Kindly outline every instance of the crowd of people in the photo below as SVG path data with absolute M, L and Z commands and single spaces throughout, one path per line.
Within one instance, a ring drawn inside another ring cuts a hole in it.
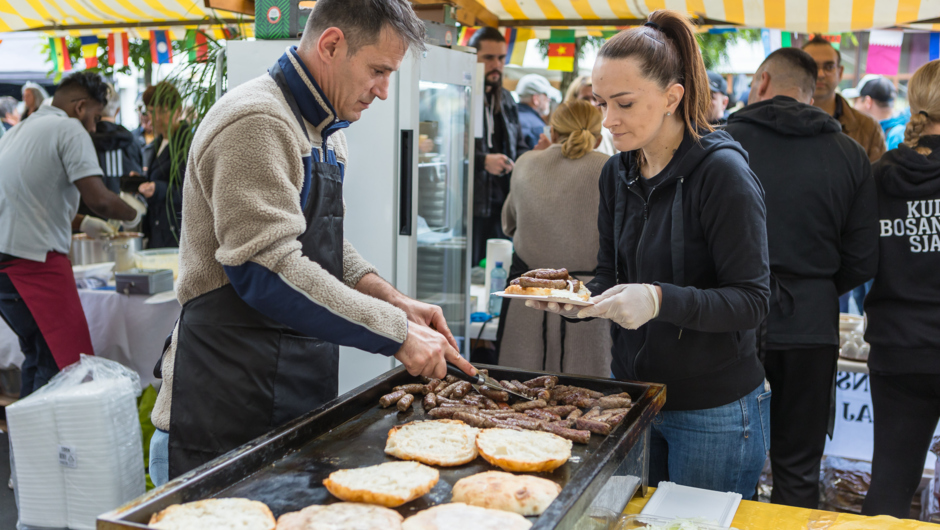
M 729 84 L 705 67 L 691 24 L 683 14 L 659 9 L 643 25 L 620 32 L 600 48 L 591 75 L 578 78 L 564 96 L 541 75 L 524 76 L 513 94 L 502 85 L 508 44 L 495 27 L 475 31 L 471 41 L 485 70 L 483 132 L 475 144 L 472 257 L 479 262 L 491 237 L 513 239 L 510 280 L 533 268 L 566 268 L 594 293 L 590 307 L 505 299 L 498 334 L 497 363 L 522 369 L 585 374 L 667 384 L 668 401 L 651 426 L 650 485 L 664 480 L 753 497 L 766 457 L 771 456 L 775 503 L 816 508 L 819 470 L 826 435 L 832 433 L 840 298 L 860 288 L 867 316 L 875 437 L 872 483 L 864 513 L 906 516 L 940 412 L 939 284 L 932 275 L 940 262 L 940 60 L 918 68 L 908 86 L 909 112 L 895 112 L 896 87 L 883 78 L 867 77 L 853 91 L 837 92 L 843 71 L 839 51 L 822 38 L 770 53 L 754 75 L 746 106 L 728 116 Z M 443 377 L 446 360 L 476 372 L 461 356 L 439 308 L 408 298 L 383 281 L 343 236 L 342 183 L 352 154 L 341 130 L 355 123 L 375 98 L 387 98 L 390 77 L 409 50 L 423 48 L 424 29 L 406 1 L 319 0 L 298 46 L 287 50 L 267 74 L 232 90 L 211 109 L 196 132 L 181 117 L 182 96 L 171 84 L 159 82 L 141 95 L 142 127 L 131 133 L 113 121 L 119 106 L 115 91 L 96 74 L 79 72 L 64 79 L 51 98 L 39 90 L 24 90 L 24 112 L 0 98 L 4 135 L 0 140 L 0 314 L 19 336 L 24 353 L 24 395 L 92 347 L 66 255 L 73 230 L 97 236 L 142 224 L 152 246 L 181 246 L 181 268 L 177 293 L 184 310 L 157 368 L 164 380 L 153 416 L 150 475 L 161 484 L 290 420 L 337 395 L 338 344 L 396 358 L 413 374 Z
M 929 268 L 939 265 L 929 252 L 940 249 L 938 212 L 930 202 L 940 190 L 940 153 L 935 152 L 940 130 L 940 61 L 924 64 L 908 85 L 909 110 L 896 110 L 896 85 L 882 76 L 865 76 L 857 87 L 838 92 L 844 69 L 839 51 L 821 37 L 768 55 L 754 76 L 745 107 L 728 115 L 729 87 L 723 76 L 706 71 L 690 28 L 681 15 L 663 11 L 652 14 L 647 25 L 619 33 L 601 48 L 591 77 L 578 78 L 552 113 L 543 110 L 551 96 L 548 82 L 531 74 L 519 80 L 519 127 L 529 149 L 497 150 L 508 158 L 496 173 L 477 165 L 477 181 L 500 182 L 506 189 L 500 228 L 515 244 L 509 280 L 530 269 L 567 267 L 595 293 L 592 308 L 504 299 L 497 339 L 498 363 L 523 369 L 569 372 L 666 383 L 670 396 L 652 428 L 650 482 L 665 480 L 752 497 L 767 453 L 773 475 L 772 503 L 817 508 L 820 460 L 834 424 L 834 388 L 839 347 L 838 320 L 853 295 L 858 310 L 868 310 L 875 431 L 872 486 L 864 513 L 906 516 L 940 412 L 940 341 L 929 332 L 938 315 Z M 492 58 L 505 54 L 500 35 L 481 32 L 472 44 Z M 537 142 L 533 139 L 543 122 L 532 123 L 536 112 L 552 127 Z M 497 124 L 513 130 L 512 109 Z M 474 234 L 478 251 L 483 242 L 493 231 Z M 491 197 L 490 216 L 498 209 L 498 198 Z M 602 149 L 608 133 L 614 152 Z M 487 64 L 487 72 L 499 72 L 501 65 Z M 546 311 L 541 315 L 525 310 L 524 305 Z

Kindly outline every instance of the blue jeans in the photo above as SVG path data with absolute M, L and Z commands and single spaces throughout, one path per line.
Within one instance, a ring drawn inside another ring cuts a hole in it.
M 168 432 L 156 429 L 151 439 L 150 445 L 149 462 L 149 474 L 154 485 L 158 487 L 168 482 L 168 446 L 169 436 Z
M 649 484 L 653 487 L 661 481 L 669 481 L 682 485 L 718 491 L 740 493 L 746 501 L 753 497 L 770 445 L 770 392 L 765 392 L 763 383 L 746 396 L 729 404 L 709 409 L 684 411 L 663 411 L 654 418 L 651 435 Z

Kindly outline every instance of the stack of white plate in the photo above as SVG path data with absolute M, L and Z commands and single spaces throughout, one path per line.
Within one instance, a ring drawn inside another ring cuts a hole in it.
M 94 530 L 97 516 L 115 508 L 143 494 L 145 489 L 141 433 L 133 388 L 126 381 L 113 379 L 85 383 L 56 393 L 55 408 L 59 444 L 68 448 L 68 452 L 74 455 L 73 467 L 64 466 L 64 476 L 69 529 Z
M 36 395 L 34 399 L 26 399 L 5 408 L 14 458 L 20 524 L 27 526 L 62 528 L 67 527 L 67 513 L 63 467 L 59 464 L 56 426 L 53 397 Z

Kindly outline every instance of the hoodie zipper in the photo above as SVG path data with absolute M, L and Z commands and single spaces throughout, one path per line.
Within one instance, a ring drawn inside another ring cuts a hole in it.
M 652 196 L 656 189 L 655 185 L 650 190 L 648 198 L 644 198 L 641 193 L 632 186 L 630 186 L 630 190 L 644 202 L 643 218 L 643 222 L 639 239 L 637 245 L 635 256 L 635 263 L 637 272 L 636 276 L 639 281 L 640 274 L 640 250 L 645 235 L 645 231 L 648 224 L 649 214 L 649 207 Z M 645 344 L 637 353 L 633 362 L 633 372 L 637 379 L 640 379 L 637 369 L 637 364 L 639 357 L 645 348 Z M 641 175 L 635 178 L 643 178 Z

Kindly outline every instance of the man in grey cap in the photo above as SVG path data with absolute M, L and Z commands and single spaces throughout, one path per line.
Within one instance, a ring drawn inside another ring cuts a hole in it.
M 713 71 L 707 72 L 711 94 L 711 101 L 709 117 L 710 124 L 714 126 L 723 126 L 726 122 L 724 115 L 729 103 L 728 86 L 726 80 L 719 74 Z
M 543 117 L 549 115 L 551 100 L 561 101 L 560 91 L 554 88 L 546 78 L 537 74 L 529 74 L 522 77 L 518 83 L 515 91 L 519 98 L 519 121 L 523 135 L 529 148 L 535 148 L 546 124 Z
M 899 113 L 894 110 L 894 103 L 897 96 L 897 90 L 891 81 L 879 75 L 868 74 L 864 76 L 860 81 L 857 87 L 842 91 L 842 96 L 847 99 L 854 99 L 853 107 L 877 120 L 881 126 L 886 139 L 887 150 L 895 149 L 904 139 L 904 133 L 906 125 L 910 118 L 910 111 Z

